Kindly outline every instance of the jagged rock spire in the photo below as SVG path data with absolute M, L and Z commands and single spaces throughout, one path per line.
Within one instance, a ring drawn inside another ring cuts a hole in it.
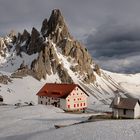
M 29 39 L 30 38 L 30 34 L 25 28 L 21 37 L 21 41 L 23 42 Z
M 44 37 L 47 33 L 48 27 L 48 20 L 46 19 L 45 18 L 42 24 L 41 31 L 41 32 Z
M 40 35 L 39 31 L 34 27 L 33 26 L 31 33 L 31 38 L 27 51 L 28 54 L 30 55 L 34 53 L 42 51 L 41 50 L 41 46 L 43 42 L 43 39 Z
M 52 13 L 48 21 L 47 20 L 47 19 L 44 20 L 42 24 L 41 32 L 43 36 L 50 37 L 50 39 L 52 39 L 54 43 L 57 43 L 61 41 L 62 39 L 67 38 L 71 38 L 70 34 L 66 25 L 64 18 L 61 13 L 59 9 L 54 9 L 52 12 Z

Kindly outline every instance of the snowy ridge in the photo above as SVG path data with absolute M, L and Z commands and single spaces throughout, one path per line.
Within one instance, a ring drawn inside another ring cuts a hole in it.
M 105 72 L 109 75 L 114 79 L 115 79 L 115 80 L 120 86 L 124 88 L 127 93 L 135 97 L 140 98 L 140 73 L 134 74 L 123 74 L 113 73 L 106 71 Z

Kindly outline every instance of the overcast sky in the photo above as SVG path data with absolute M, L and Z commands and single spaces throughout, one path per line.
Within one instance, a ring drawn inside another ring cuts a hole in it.
M 0 34 L 3 35 L 7 33 L 12 29 L 23 32 L 24 27 L 30 31 L 33 26 L 34 26 L 40 30 L 43 18 L 49 18 L 52 9 L 59 8 L 62 12 L 69 27 L 70 31 L 76 38 L 82 40 L 84 37 L 86 46 L 96 62 L 100 65 L 101 68 L 106 69 L 111 71 L 127 73 L 133 73 L 140 72 L 140 10 L 140 0 L 0 0 Z

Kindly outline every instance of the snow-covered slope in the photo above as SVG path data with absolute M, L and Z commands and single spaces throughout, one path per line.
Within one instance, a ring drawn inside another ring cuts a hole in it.
M 25 102 L 29 103 L 32 102 L 36 104 L 37 104 L 37 98 L 36 94 L 40 89 L 47 81 L 43 80 L 39 81 L 34 78 L 31 76 L 25 76 L 27 77 L 19 78 L 13 78 L 12 81 L 7 84 L 1 84 L 0 90 L 0 94 L 4 99 L 4 103 L 9 104 L 23 103 Z M 58 75 L 51 75 L 50 76 L 49 75 L 47 79 L 50 83 L 54 83 L 52 82 L 56 81 L 60 82 Z M 2 73 L 10 76 L 10 73 L 0 72 Z
M 46 140 L 44 139 L 51 140 L 56 140 L 54 139 L 61 140 L 93 140 L 91 139 L 98 140 L 139 140 L 140 134 L 140 121 L 138 120 L 109 120 L 93 122 L 86 123 L 75 125 L 69 126 L 62 128 L 59 129 L 55 129 L 54 125 L 62 125 L 71 124 L 86 120 L 92 114 L 71 114 L 65 113 L 61 110 L 57 108 L 50 106 L 36 105 L 38 106 L 30 106 L 18 108 L 14 108 L 13 106 L 0 106 L 1 113 L 0 118 L 0 140 Z
M 139 85 L 140 74 L 130 75 L 113 73 L 106 71 L 101 71 L 102 75 L 101 77 L 97 75 L 96 76 L 97 79 L 94 84 L 85 84 L 81 81 L 79 76 L 77 76 L 77 74 L 73 72 L 69 69 L 70 65 L 65 59 L 66 58 L 61 58 L 65 64 L 65 67 L 72 77 L 72 78 L 75 82 L 79 84 L 87 91 L 90 96 L 89 97 L 89 108 L 94 108 L 95 110 L 95 104 L 99 104 L 108 105 L 111 101 L 115 94 L 119 92 L 122 96 L 128 96 L 130 95 L 135 97 L 139 97 L 140 86 Z M 28 76 L 21 78 L 12 78 L 12 82 L 7 84 L 8 85 L 1 84 L 0 93 L 3 97 L 4 98 L 4 102 L 8 104 L 14 104 L 19 102 L 23 103 L 25 102 L 29 102 L 33 101 L 36 105 L 37 103 L 37 98 L 36 94 L 45 83 L 48 82 L 53 83 L 54 81 L 61 82 L 58 75 L 56 74 L 54 75 L 47 75 L 47 80 L 43 80 L 39 81 L 32 77 L 33 76 Z M 10 75 L 10 73 L 7 73 L 3 72 L 3 74 Z
M 47 75 L 47 78 L 48 79 L 39 81 L 32 77 L 33 76 L 28 76 L 21 78 L 12 78 L 11 77 L 12 81 L 5 85 L 3 84 L 1 84 L 0 91 L 0 95 L 2 95 L 4 99 L 4 103 L 9 104 L 14 104 L 18 103 L 31 102 L 31 101 L 37 104 L 37 98 L 36 94 L 40 89 L 46 82 L 53 83 L 54 81 L 61 82 L 58 75 L 56 74 L 54 75 Z M 66 64 L 64 65 L 70 75 L 71 75 L 74 82 L 79 84 L 83 88 L 84 88 L 89 95 L 89 108 L 93 108 L 95 107 L 95 103 L 100 104 L 109 105 L 113 97 L 115 96 L 116 92 L 122 94 L 123 97 L 125 94 L 125 90 L 124 90 L 115 82 L 107 75 L 102 71 L 102 75 L 101 77 L 97 75 L 96 76 L 97 79 L 94 84 L 87 84 L 83 83 L 81 79 L 77 74 L 73 72 L 69 69 L 70 65 L 68 61 L 63 60 L 63 62 Z M 10 76 L 10 73 L 0 72 L 2 73 Z M 64 59 L 66 58 L 61 58 Z
M 122 74 L 114 73 L 106 71 L 103 72 L 106 73 L 111 76 L 114 80 L 115 81 L 121 86 L 130 94 L 134 96 L 139 98 L 140 96 L 140 73 L 134 74 Z

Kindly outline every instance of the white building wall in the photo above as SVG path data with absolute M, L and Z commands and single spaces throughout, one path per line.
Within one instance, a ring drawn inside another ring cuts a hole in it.
M 66 99 L 66 109 L 69 110 L 78 110 L 82 109 L 87 108 L 87 95 L 78 87 L 76 87 L 70 94 Z M 68 107 L 69 106 L 71 107 Z
M 58 104 L 60 107 L 60 99 L 56 98 L 58 99 L 54 98 L 45 96 L 38 96 L 38 104 L 49 105 L 51 105 L 55 102 L 59 102 Z
M 119 117 L 128 118 L 134 118 L 134 110 L 128 110 L 127 108 L 125 115 L 124 113 L 124 109 L 113 109 L 113 116 L 117 118 Z
M 138 103 L 137 103 L 134 109 L 134 118 L 140 118 L 140 107 Z
M 66 103 L 66 99 L 60 99 L 60 108 L 64 110 L 67 110 Z
M 117 118 L 119 117 L 119 113 L 118 109 L 113 108 L 112 111 L 113 111 L 113 115 L 116 119 Z

